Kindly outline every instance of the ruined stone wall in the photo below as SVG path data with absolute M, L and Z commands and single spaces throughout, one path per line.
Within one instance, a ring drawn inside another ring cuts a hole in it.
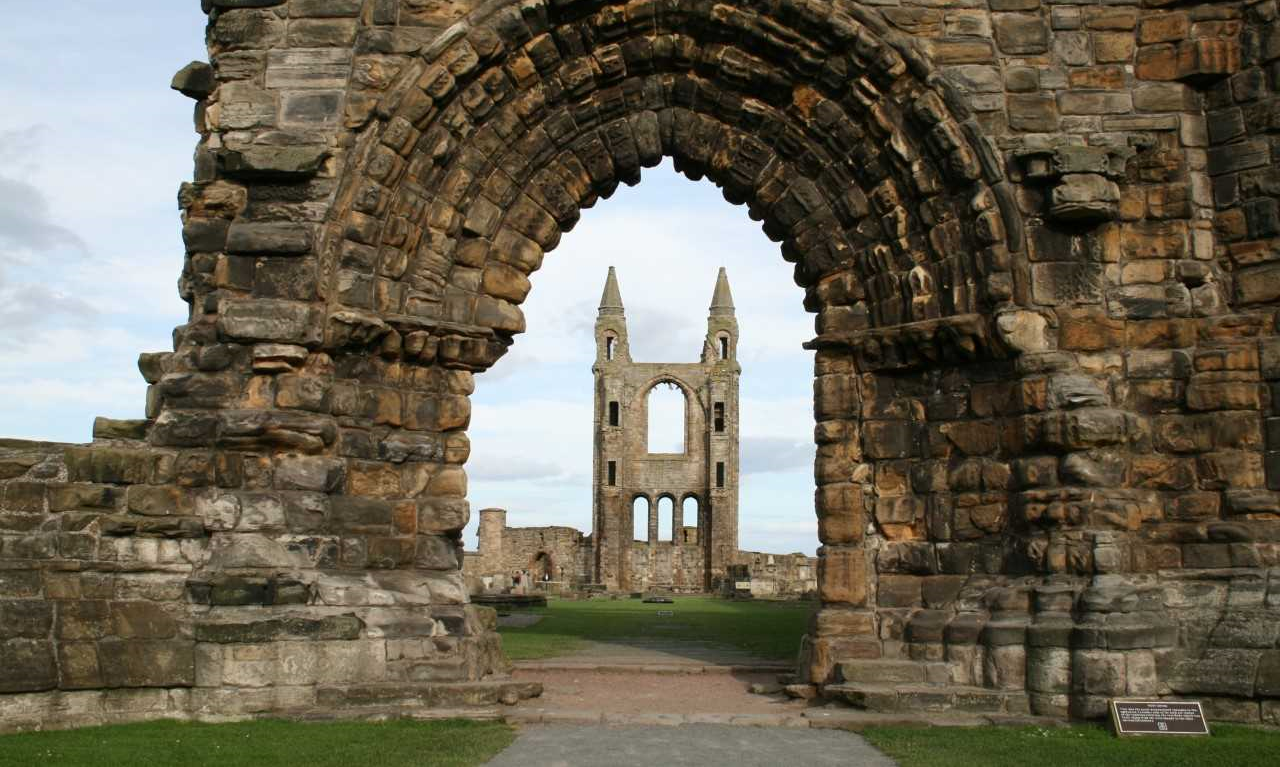
M 724 590 L 731 594 L 747 594 L 753 597 L 776 598 L 798 598 L 815 596 L 817 589 L 817 559 L 800 553 L 786 554 L 772 554 L 763 552 L 739 551 L 729 572 L 729 582 Z
M 521 528 L 505 526 L 506 510 L 482 509 L 478 551 L 465 554 L 464 570 L 472 589 L 504 592 L 513 587 L 515 573 L 528 574 L 536 586 L 549 561 L 555 588 L 576 589 L 605 585 L 593 580 L 596 562 L 593 538 L 573 528 L 558 526 Z M 634 591 L 652 590 L 681 593 L 705 593 L 702 576 L 706 552 L 697 542 L 697 528 L 683 526 L 676 541 L 633 541 L 631 545 L 632 586 Z M 732 577 L 756 581 L 761 596 L 799 596 L 816 588 L 816 560 L 798 554 L 788 555 L 737 551 L 728 570 Z
M 594 579 L 611 589 L 630 591 L 656 586 L 689 592 L 717 589 L 738 546 L 739 402 L 738 328 L 726 270 L 720 267 L 709 309 L 706 334 L 698 363 L 636 362 L 631 359 L 625 313 L 616 271 L 610 266 L 594 331 L 597 351 L 594 373 L 593 539 L 597 557 Z M 683 450 L 678 453 L 650 453 L 648 404 L 651 392 L 660 385 L 677 388 L 684 397 Z M 641 550 L 631 544 L 636 524 L 637 501 L 643 499 L 648 548 Z M 659 542 L 659 505 L 662 498 L 670 499 L 672 540 Z M 684 502 L 693 498 L 698 519 L 683 520 Z M 687 523 L 697 530 L 691 541 L 682 531 Z
M 1017 356 L 976 366 L 942 366 L 918 358 L 919 344 L 899 335 L 853 332 L 843 344 L 818 338 L 819 511 L 838 512 L 819 523 L 830 546 L 821 560 L 823 598 L 871 610 L 824 610 L 814 623 L 813 675 L 844 680 L 828 690 L 871 708 L 972 705 L 1063 715 L 1102 716 L 1108 696 L 1203 697 L 1216 718 L 1275 721 L 1276 620 L 1279 603 L 1277 499 L 1264 469 L 1275 331 L 1265 264 L 1277 256 L 1275 232 L 1264 223 L 1276 190 L 1264 191 L 1274 144 L 1265 82 L 1274 83 L 1276 50 L 1267 48 L 1275 4 L 1206 4 L 1163 9 L 1029 5 L 990 17 L 995 40 L 962 50 L 954 40 L 935 40 L 934 51 L 977 58 L 947 71 L 977 92 L 1004 92 L 1003 99 L 972 98 L 971 105 L 1005 153 L 1025 231 L 1025 255 L 1014 262 L 1013 297 L 1021 310 L 997 318 L 994 329 Z M 900 10 L 899 23 L 983 14 Z M 1247 131 L 1230 109 L 1237 98 L 1256 116 Z M 846 524 L 865 503 L 872 534 Z M 854 483 L 823 480 L 844 474 L 845 461 L 854 462 Z M 1252 202 L 1230 196 L 1249 188 Z
M 567 527 L 538 527 L 534 528 L 507 528 L 504 532 L 504 560 L 500 567 L 509 573 L 526 570 L 537 581 L 548 566 L 552 580 L 573 584 L 584 582 L 583 574 L 579 569 L 580 557 L 579 552 L 584 543 L 583 532 Z M 545 565 L 539 561 L 539 555 L 546 555 L 550 562 Z
M 157 715 L 359 710 L 492 699 L 514 691 L 491 678 L 500 665 L 489 616 L 465 605 L 458 541 L 466 520 L 469 394 L 520 331 L 529 275 L 587 208 L 668 155 L 687 176 L 714 181 L 777 241 L 817 322 L 814 389 L 820 609 L 803 652 L 803 673 L 826 692 L 871 707 L 961 706 L 1096 716 L 1110 694 L 1202 696 L 1216 717 L 1277 721 L 1280 506 L 1276 494 L 1277 270 L 1277 32 L 1275 0 L 1101 5 L 993 0 L 962 8 L 914 1 L 704 4 L 674 0 L 424 4 L 407 0 L 207 0 L 210 64 L 187 67 L 174 84 L 197 101 L 195 175 L 179 192 L 187 252 L 179 289 L 192 308 L 170 351 L 140 359 L 149 387 L 145 422 L 103 425 L 91 447 L 6 445 L 0 559 L 3 623 L 0 714 L 6 728 Z M 164 660 L 141 668 L 135 661 L 150 642 Z
M 96 724 L 147 718 L 201 718 L 338 711 L 356 715 L 390 705 L 475 706 L 517 694 L 518 685 L 475 681 L 505 667 L 490 611 L 465 605 L 465 595 L 429 570 L 397 572 L 383 565 L 364 573 L 341 566 L 343 546 L 368 546 L 380 531 L 375 518 L 365 517 L 361 527 L 343 522 L 320 487 L 300 489 L 302 483 L 334 480 L 308 459 L 283 460 L 271 471 L 271 463 L 251 454 L 154 449 L 139 440 L 144 423 L 98 421 L 92 446 L 0 441 L 0 694 L 0 729 Z
M 634 541 L 631 549 L 632 591 L 656 590 L 664 592 L 687 593 L 706 593 L 705 583 L 706 549 L 696 543 L 696 534 L 693 543 L 683 543 L 676 541 Z

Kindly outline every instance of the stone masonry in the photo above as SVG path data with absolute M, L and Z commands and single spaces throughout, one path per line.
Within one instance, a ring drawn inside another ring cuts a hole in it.
M 8 728 L 139 718 L 397 710 L 511 699 L 491 614 L 467 605 L 457 541 L 466 520 L 467 427 L 474 384 L 523 330 L 528 276 L 587 208 L 668 155 L 689 178 L 711 180 L 776 240 L 816 321 L 814 388 L 819 611 L 801 653 L 802 675 L 825 692 L 873 708 L 958 707 L 1097 717 L 1111 695 L 1199 697 L 1217 719 L 1280 722 L 1280 138 L 1280 27 L 1276 0 L 1053 2 L 1038 0 L 808 0 L 205 0 L 210 59 L 180 71 L 173 86 L 196 101 L 195 172 L 178 194 L 187 252 L 179 288 L 191 309 L 170 350 L 140 358 L 149 389 L 144 421 L 99 423 L 91 446 L 0 442 L 0 726 Z
M 595 557 L 592 536 L 568 526 L 507 527 L 507 510 L 489 507 L 479 511 L 478 550 L 465 552 L 463 567 L 470 593 L 504 594 L 513 591 L 516 573 L 530 577 L 528 591 L 569 592 L 605 591 L 605 585 L 594 580 Z M 816 558 L 800 553 L 778 554 L 738 550 L 726 567 L 727 577 L 718 583 L 716 591 L 727 596 L 799 598 L 812 596 L 816 591 Z M 700 581 L 678 586 L 660 577 L 669 573 L 668 558 L 680 547 L 661 541 L 652 546 L 648 540 L 632 540 L 632 593 L 645 591 L 703 593 Z M 691 543 L 697 532 L 697 527 L 685 527 L 685 535 Z M 550 579 L 545 586 L 540 585 L 544 574 Z M 694 557 L 698 556 L 698 547 L 693 547 Z
M 589 536 L 569 527 L 507 528 L 505 509 L 481 510 L 478 552 L 468 554 L 463 569 L 474 578 L 489 579 L 486 588 L 509 587 L 516 573 L 531 575 L 537 581 L 545 574 L 561 588 L 595 588 L 612 591 L 734 592 L 736 582 L 759 581 L 747 591 L 795 596 L 812 590 L 813 563 L 802 554 L 777 555 L 738 551 L 739 378 L 742 370 L 737 362 L 738 330 L 726 269 L 720 269 L 714 289 L 699 363 L 636 362 L 631 359 L 626 316 L 615 269 L 610 266 L 600 304 L 595 330 L 594 487 L 593 529 Z M 684 400 L 683 453 L 650 453 L 648 402 L 651 391 L 663 384 L 679 388 Z M 670 539 L 660 540 L 659 500 L 671 500 Z M 635 540 L 636 510 L 643 502 L 645 538 Z M 692 498 L 698 518 L 684 520 L 683 511 Z
M 490 508 L 479 511 L 478 550 L 465 552 L 464 567 L 471 593 L 503 593 L 513 588 L 516 573 L 526 575 L 534 583 L 540 583 L 546 574 L 554 591 L 578 589 L 591 582 L 594 559 L 589 535 L 568 526 L 508 527 L 506 509 Z
M 692 592 L 717 590 L 735 556 L 738 542 L 739 380 L 741 369 L 737 361 L 738 329 L 726 271 L 721 267 L 713 294 L 699 363 L 637 362 L 631 359 L 625 314 L 615 270 L 610 266 L 596 324 L 595 399 L 592 540 L 595 560 L 594 581 L 608 589 L 629 591 L 655 587 Z M 649 393 L 660 384 L 677 387 L 684 398 L 684 453 L 649 453 Z M 672 500 L 671 540 L 659 541 L 659 502 L 663 497 Z M 636 500 L 647 510 L 647 536 L 641 548 L 633 545 Z M 682 519 L 686 499 L 696 501 L 698 519 Z

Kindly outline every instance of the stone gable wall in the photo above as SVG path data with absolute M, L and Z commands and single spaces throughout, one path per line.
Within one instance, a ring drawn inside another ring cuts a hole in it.
M 1280 49 L 1275 1 L 1098 5 L 1001 0 L 973 4 L 814 2 L 695 3 L 684 0 L 422 3 L 411 0 L 206 0 L 210 64 L 187 67 L 174 84 L 197 101 L 195 174 L 179 193 L 187 252 L 179 290 L 192 307 L 169 352 L 145 355 L 146 421 L 101 425 L 89 447 L 4 444 L 0 525 L 0 611 L 22 617 L 0 622 L 0 723 L 9 728 L 156 716 L 373 710 L 508 698 L 490 615 L 466 606 L 457 543 L 466 520 L 469 394 L 521 330 L 529 275 L 587 208 L 665 157 L 748 208 L 790 263 L 816 325 L 814 389 L 820 610 L 803 651 L 803 674 L 826 692 L 872 708 L 956 706 L 1095 717 L 1112 694 L 1199 696 L 1217 718 L 1278 720 L 1280 574 L 1275 383 L 1280 377 L 1276 331 Z M 153 645 L 164 662 L 136 662 Z

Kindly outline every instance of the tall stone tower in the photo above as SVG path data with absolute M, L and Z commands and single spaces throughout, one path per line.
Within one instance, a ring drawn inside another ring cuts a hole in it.
M 610 589 L 627 590 L 661 587 L 690 592 L 714 589 L 736 557 L 738 536 L 739 422 L 739 365 L 737 361 L 738 326 L 726 271 L 721 267 L 715 286 L 700 361 L 690 363 L 636 362 L 631 359 L 625 314 L 615 269 L 610 266 L 595 327 L 597 355 L 593 370 L 595 379 L 593 543 L 596 581 Z M 648 394 L 659 385 L 675 386 L 685 395 L 684 453 L 649 453 Z M 671 540 L 659 540 L 659 500 L 672 499 Z M 647 513 L 646 540 L 634 540 L 634 515 Z M 687 499 L 696 501 L 697 519 L 682 518 Z

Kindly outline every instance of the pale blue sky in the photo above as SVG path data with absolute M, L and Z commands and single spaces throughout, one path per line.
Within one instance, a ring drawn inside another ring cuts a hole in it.
M 186 317 L 175 287 L 183 256 L 175 192 L 191 172 L 193 102 L 167 89 L 171 74 L 192 59 L 204 58 L 204 19 L 197 0 L 147 0 L 127 4 L 61 0 L 41 6 L 39 13 L 12 14 L 0 34 L 0 246 L 0 436 L 87 442 L 93 416 L 141 417 L 145 386 L 135 367 L 138 352 L 170 349 L 170 331 Z M 813 331 L 788 265 L 742 208 L 728 205 L 709 182 L 691 183 L 664 165 L 589 211 L 532 279 L 534 288 L 525 306 L 529 330 L 502 361 L 477 380 L 469 467 L 471 508 L 506 507 L 512 525 L 565 524 L 590 529 L 591 364 L 595 311 L 607 266 L 617 266 L 630 329 L 633 358 L 652 361 L 697 360 L 717 267 L 728 267 L 741 327 L 743 469 L 740 529 L 743 549 L 813 552 L 816 542 L 812 505 L 811 355 L 799 348 Z

